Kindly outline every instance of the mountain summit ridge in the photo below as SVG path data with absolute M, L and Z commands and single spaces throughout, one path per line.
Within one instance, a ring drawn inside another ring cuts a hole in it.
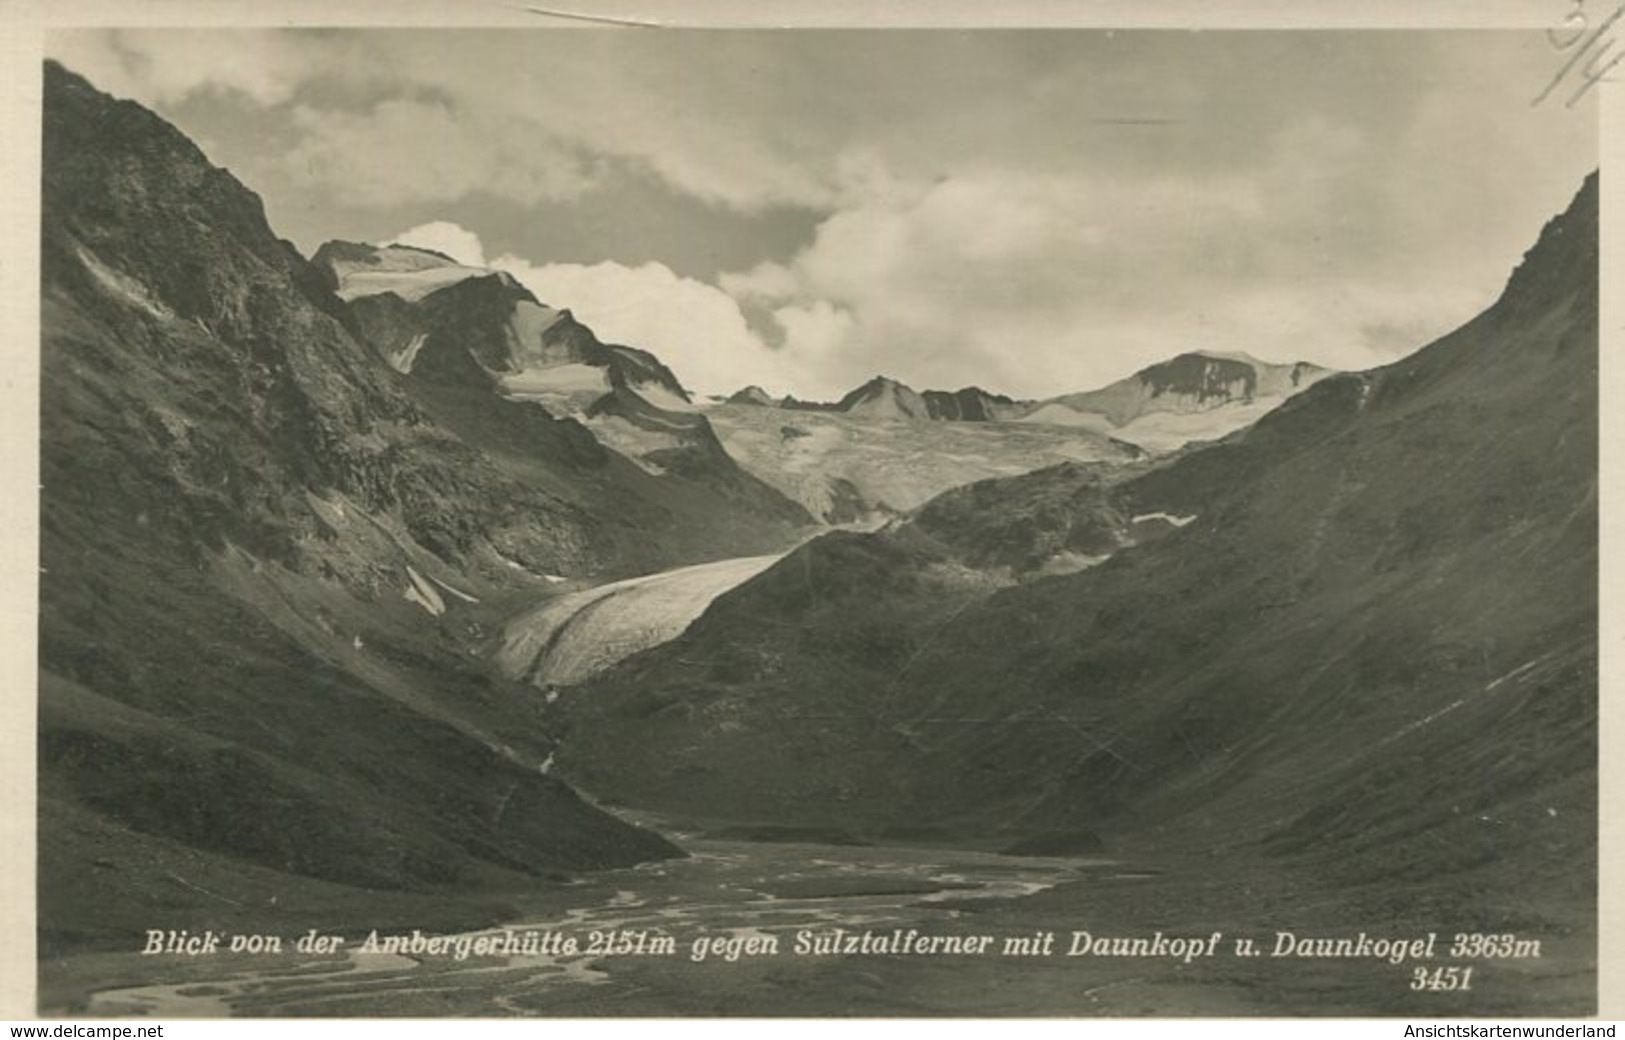
M 1181 352 L 1098 389 L 1039 399 L 1019 400 L 972 385 L 956 391 L 915 390 L 905 382 L 878 373 L 834 402 L 802 401 L 790 396 L 777 403 L 763 394 L 747 403 L 778 406 L 790 410 L 840 413 L 867 419 L 935 420 L 963 422 L 1017 422 L 1082 427 L 1156 451 L 1177 448 L 1192 440 L 1216 438 L 1244 426 L 1333 371 L 1309 362 L 1268 363 L 1245 352 L 1203 349 Z

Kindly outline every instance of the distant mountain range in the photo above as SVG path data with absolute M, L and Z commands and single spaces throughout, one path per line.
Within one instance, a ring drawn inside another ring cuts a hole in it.
M 907 385 L 885 376 L 877 376 L 833 402 L 804 401 L 791 396 L 776 400 L 758 386 L 749 386 L 726 398 L 724 403 L 783 408 L 789 410 L 844 414 L 861 418 L 963 421 L 992 421 L 1021 415 L 1031 404 L 970 387 L 954 392 L 930 390 L 919 393 Z
M 935 420 L 966 422 L 1015 422 L 1080 427 L 1151 450 L 1170 450 L 1196 440 L 1216 439 L 1251 422 L 1333 371 L 1307 362 L 1275 364 L 1240 353 L 1201 351 L 1182 354 L 1099 389 L 1038 400 L 1018 400 L 971 386 L 955 391 L 918 391 L 889 377 L 877 376 L 833 403 L 799 401 L 792 397 L 775 400 L 759 387 L 747 387 L 727 398 L 724 403 L 839 414 L 862 419 Z
M 1307 363 L 1273 364 L 1247 356 L 1201 352 L 1183 354 L 1094 391 L 1023 401 L 971 386 L 954 392 L 916 389 L 879 375 L 831 403 L 773 398 L 758 386 L 749 386 L 704 409 L 729 452 L 741 465 L 825 521 L 841 523 L 868 516 L 903 513 L 954 487 L 993 476 L 1011 476 L 1063 462 L 1118 461 L 1223 437 L 1249 425 L 1332 372 Z

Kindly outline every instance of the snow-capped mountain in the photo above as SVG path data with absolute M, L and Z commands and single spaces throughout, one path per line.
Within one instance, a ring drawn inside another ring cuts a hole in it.
M 1279 364 L 1262 361 L 1247 354 L 1198 351 L 1178 355 L 1097 390 L 1059 396 L 1030 404 L 1019 418 L 1023 422 L 1076 426 L 1103 432 L 1151 450 L 1170 450 L 1192 441 L 1216 439 L 1247 425 L 1333 372 L 1306 362 Z
M 727 402 L 781 407 L 787 410 L 838 414 L 870 419 L 970 422 L 1015 422 L 1089 430 L 1152 451 L 1169 451 L 1193 441 L 1216 439 L 1247 425 L 1332 372 L 1307 362 L 1281 364 L 1263 361 L 1244 353 L 1199 351 L 1177 355 L 1105 387 L 1038 400 L 1018 400 L 973 386 L 956 391 L 927 390 L 922 392 L 889 377 L 877 376 L 833 402 L 802 401 L 790 396 L 777 403 L 758 388 L 746 388 Z
M 794 519 L 794 508 L 738 469 L 674 373 L 650 352 L 625 345 L 605 344 L 567 309 L 546 306 L 507 272 L 466 266 L 433 251 L 397 245 L 379 247 L 351 242 L 328 242 L 313 257 L 375 351 L 412 384 L 486 390 L 508 401 L 538 403 L 552 415 L 572 418 L 586 425 L 599 440 L 656 475 L 725 483 L 735 497 L 781 519 Z

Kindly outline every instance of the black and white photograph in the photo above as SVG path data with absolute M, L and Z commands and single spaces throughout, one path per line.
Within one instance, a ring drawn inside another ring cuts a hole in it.
M 1503 1018 L 1584 1019 L 1599 1014 L 1599 272 L 1602 96 L 1618 73 L 1625 7 L 1566 0 L 1531 27 L 703 26 L 509 6 L 505 25 L 92 24 L 46 28 L 38 66 L 39 260 L 37 402 L 37 637 L 33 801 L 5 807 L 35 828 L 36 1015 L 48 1018 Z

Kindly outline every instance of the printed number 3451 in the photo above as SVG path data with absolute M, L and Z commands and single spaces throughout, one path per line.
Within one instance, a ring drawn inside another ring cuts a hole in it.
M 1413 971 L 1410 987 L 1412 991 L 1442 992 L 1471 990 L 1473 967 L 1441 967 L 1436 968 L 1416 967 Z

